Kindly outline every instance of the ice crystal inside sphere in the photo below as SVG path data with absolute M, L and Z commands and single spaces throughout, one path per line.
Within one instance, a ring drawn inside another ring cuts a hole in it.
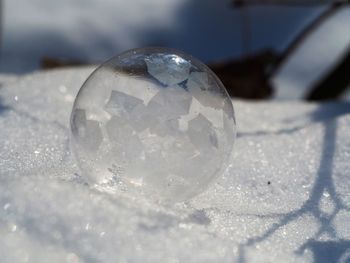
M 75 101 L 71 117 L 72 145 L 83 174 L 90 184 L 99 186 L 103 185 L 118 188 L 121 184 L 131 191 L 140 192 L 155 198 L 173 201 L 182 201 L 192 197 L 204 190 L 208 185 L 226 169 L 232 150 L 235 137 L 235 123 L 232 103 L 225 89 L 213 72 L 195 58 L 177 51 L 160 48 L 146 48 L 128 51 L 103 64 L 91 75 L 80 90 Z

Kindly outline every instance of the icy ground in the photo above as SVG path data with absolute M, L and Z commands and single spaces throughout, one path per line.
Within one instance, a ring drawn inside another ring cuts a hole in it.
M 41 72 L 21 77 L 0 74 L 0 262 L 350 262 L 350 104 L 338 103 L 319 105 L 300 102 L 271 102 L 257 103 L 234 101 L 239 132 L 231 167 L 221 179 L 204 193 L 187 203 L 170 206 L 160 206 L 125 194 L 115 195 L 90 189 L 84 182 L 72 156 L 69 152 L 68 137 L 68 121 L 75 94 L 93 68 L 74 68 L 63 70 Z

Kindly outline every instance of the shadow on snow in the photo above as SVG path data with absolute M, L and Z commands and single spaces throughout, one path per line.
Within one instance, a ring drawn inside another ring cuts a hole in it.
M 325 129 L 323 140 L 323 148 L 315 182 L 312 189 L 309 197 L 303 205 L 298 209 L 285 214 L 281 215 L 277 223 L 273 224 L 266 232 L 259 236 L 250 238 L 243 244 L 239 245 L 239 258 L 238 262 L 242 263 L 246 262 L 245 253 L 245 249 L 253 246 L 265 240 L 274 234 L 277 230 L 302 216 L 306 214 L 311 215 L 317 220 L 320 226 L 317 232 L 313 238 L 301 246 L 296 253 L 300 254 L 307 248 L 311 249 L 314 255 L 314 262 L 336 262 L 341 259 L 345 262 L 350 259 L 350 241 L 342 240 L 335 242 L 322 242 L 317 240 L 321 235 L 325 234 L 334 239 L 338 239 L 337 233 L 333 224 L 333 220 L 340 210 L 349 210 L 337 194 L 332 177 L 334 155 L 336 148 L 336 142 L 337 124 L 336 119 L 330 119 L 338 116 L 350 112 L 349 104 L 345 108 L 341 107 L 337 110 L 330 112 L 322 106 L 312 114 L 311 119 L 314 122 L 323 121 Z M 329 214 L 324 213 L 320 208 L 321 199 L 324 195 L 328 195 L 334 206 L 333 211 Z

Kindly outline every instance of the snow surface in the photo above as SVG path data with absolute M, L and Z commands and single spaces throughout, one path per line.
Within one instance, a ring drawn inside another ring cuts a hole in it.
M 205 192 L 188 202 L 174 205 L 161 205 L 124 193 L 101 192 L 86 185 L 73 157 L 70 153 L 68 140 L 69 136 L 68 123 L 73 100 L 79 88 L 94 68 L 73 68 L 64 70 L 44 71 L 20 77 L 0 74 L 0 248 L 1 262 L 91 262 L 350 262 L 350 103 L 311 104 L 300 102 L 267 102 L 257 103 L 234 101 L 238 127 L 238 132 L 232 164 L 226 173 Z

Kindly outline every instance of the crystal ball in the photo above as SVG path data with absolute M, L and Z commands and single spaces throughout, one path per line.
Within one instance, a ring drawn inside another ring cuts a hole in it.
M 96 186 L 123 187 L 124 191 L 132 191 L 144 194 L 157 200 L 184 201 L 204 191 L 212 181 L 222 174 L 228 166 L 235 137 L 235 120 L 232 102 L 222 83 L 208 67 L 193 57 L 182 52 L 165 48 L 141 48 L 125 52 L 102 64 L 90 75 L 81 88 L 75 100 L 71 116 L 71 144 L 83 176 L 90 185 Z

